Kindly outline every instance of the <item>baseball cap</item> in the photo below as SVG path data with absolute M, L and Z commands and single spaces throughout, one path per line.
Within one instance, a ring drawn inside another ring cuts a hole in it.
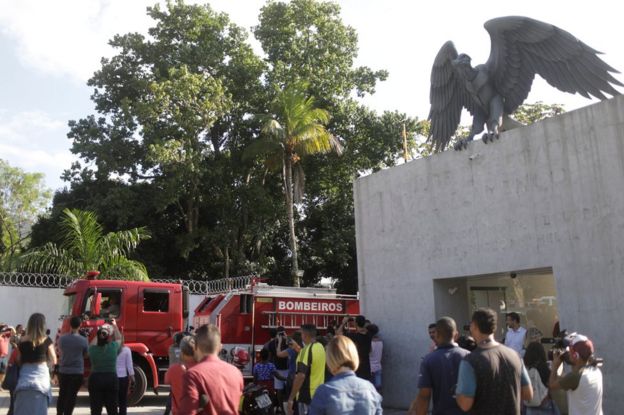
M 577 353 L 582 360 L 587 360 L 591 357 L 594 352 L 594 348 L 593 343 L 587 336 L 577 333 L 573 333 L 566 337 L 569 345 L 569 348 Z

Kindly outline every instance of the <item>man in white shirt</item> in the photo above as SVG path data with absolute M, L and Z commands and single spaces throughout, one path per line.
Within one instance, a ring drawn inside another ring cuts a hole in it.
M 508 329 L 505 336 L 504 345 L 514 350 L 522 357 L 524 356 L 524 346 L 527 330 L 520 325 L 520 317 L 518 313 L 514 312 L 511 312 L 506 315 L 506 322 Z
M 562 389 L 567 391 L 568 405 L 568 415 L 603 415 L 602 408 L 602 393 L 603 389 L 602 374 L 594 358 L 594 350 L 593 343 L 585 336 L 574 333 L 567 336 L 569 361 L 573 370 L 562 377 L 557 376 L 558 369 L 565 357 L 560 351 L 553 354 L 553 366 L 549 381 L 549 388 L 553 390 Z

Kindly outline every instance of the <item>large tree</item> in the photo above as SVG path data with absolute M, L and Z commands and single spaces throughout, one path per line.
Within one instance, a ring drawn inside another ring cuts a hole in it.
M 281 168 L 289 232 L 289 240 L 292 266 L 291 270 L 294 286 L 300 287 L 297 240 L 295 229 L 294 202 L 302 202 L 305 177 L 301 161 L 306 156 L 333 151 L 337 153 L 341 152 L 342 148 L 338 140 L 328 132 L 325 126 L 329 123 L 330 116 L 327 111 L 315 106 L 314 98 L 307 95 L 307 85 L 302 83 L 294 83 L 279 91 L 272 108 L 272 114 L 264 117 L 263 130 L 264 138 L 251 143 L 247 150 L 251 154 L 263 154 L 268 168 L 279 164 Z
M 252 30 L 264 51 L 264 61 L 255 55 L 246 40 L 245 32 L 206 6 L 185 5 L 182 1 L 148 9 L 155 23 L 146 36 L 135 33 L 116 36 L 111 42 L 117 51 L 90 80 L 97 113 L 71 123 L 72 149 L 82 160 L 65 176 L 72 181 L 70 190 L 56 194 L 50 218 L 36 226 L 32 241 L 36 247 L 55 239 L 56 220 L 65 208 L 93 209 L 107 231 L 140 226 L 148 227 L 153 238 L 141 244 L 135 255 L 148 265 L 149 273 L 179 277 L 207 275 L 212 278 L 255 272 L 270 277 L 271 283 L 290 283 L 293 271 L 288 217 L 286 210 L 281 158 L 275 160 L 280 169 L 268 171 L 263 164 L 242 159 L 248 144 L 269 138 L 261 133 L 262 122 L 252 114 L 276 114 L 272 107 L 276 97 L 275 84 L 281 88 L 306 80 L 308 96 L 316 97 L 315 106 L 327 110 L 332 116 L 326 128 L 344 144 L 343 157 L 331 152 L 308 156 L 296 161 L 294 171 L 306 171 L 306 196 L 293 212 L 300 255 L 298 267 L 305 270 L 304 283 L 311 284 L 325 276 L 341 280 L 340 287 L 350 292 L 357 289 L 352 185 L 354 177 L 393 165 L 401 157 L 403 123 L 412 134 L 420 124 L 404 115 L 390 112 L 379 115 L 363 106 L 355 97 L 374 92 L 376 83 L 387 76 L 386 72 L 355 65 L 358 49 L 356 31 L 342 22 L 339 6 L 329 1 L 295 0 L 289 2 L 269 1 L 261 11 L 258 26 Z M 199 120 L 191 117 L 199 107 Z
M 5 262 L 9 262 L 11 258 L 20 253 L 28 244 L 31 232 L 31 227 L 35 222 L 39 215 L 43 214 L 51 198 L 51 191 L 44 186 L 44 176 L 40 173 L 29 173 L 19 168 L 11 166 L 5 161 L 0 158 L 0 266 Z
M 113 57 L 102 61 L 102 67 L 88 83 L 95 88 L 93 98 L 99 115 L 70 122 L 70 137 L 73 141 L 72 151 L 83 159 L 65 177 L 76 182 L 95 181 L 103 183 L 121 178 L 130 185 L 149 184 L 151 209 L 171 223 L 179 222 L 181 232 L 175 231 L 175 250 L 184 261 L 193 261 L 193 255 L 206 256 L 204 244 L 211 244 L 207 249 L 222 256 L 232 255 L 240 264 L 251 249 L 248 245 L 266 239 L 262 234 L 244 238 L 250 228 L 242 217 L 249 214 L 248 204 L 237 210 L 223 207 L 224 201 L 244 199 L 244 195 L 265 196 L 249 189 L 258 184 L 249 178 L 248 166 L 240 163 L 240 154 L 245 145 L 257 132 L 257 127 L 248 116 L 260 111 L 265 92 L 261 82 L 264 65 L 247 42 L 244 30 L 230 22 L 225 14 L 214 12 L 209 6 L 187 5 L 179 1 L 170 4 L 163 10 L 158 5 L 148 9 L 148 13 L 155 23 L 149 31 L 149 37 L 136 33 L 115 36 L 110 44 L 119 52 Z M 222 230 L 224 221 L 235 226 L 224 231 L 220 240 L 213 235 L 215 222 Z M 250 199 L 251 206 L 265 202 Z M 230 261 L 225 259 L 224 270 Z
M 51 242 L 27 252 L 18 259 L 18 268 L 23 271 L 61 274 L 76 278 L 82 276 L 87 271 L 100 271 L 103 278 L 121 278 L 133 280 L 148 280 L 147 270 L 143 264 L 128 257 L 136 248 L 141 241 L 148 239 L 149 235 L 144 228 L 139 228 L 107 233 L 106 235 L 93 212 L 65 209 L 60 226 L 60 244 Z

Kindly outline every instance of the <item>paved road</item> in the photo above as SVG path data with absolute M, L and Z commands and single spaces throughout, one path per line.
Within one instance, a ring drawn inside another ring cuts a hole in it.
M 143 399 L 140 406 L 128 408 L 128 413 L 149 415 L 154 414 L 163 414 L 163 410 L 165 405 L 166 399 L 168 393 L 166 391 L 157 396 L 150 392 L 144 399 Z M 89 407 L 88 394 L 86 390 L 82 390 L 79 394 L 77 402 L 77 406 L 74 412 L 75 415 L 89 415 Z M 8 392 L 4 391 L 0 391 L 0 414 L 4 415 L 8 409 L 10 400 Z M 384 415 L 404 415 L 406 411 L 389 409 L 384 409 Z M 54 414 L 55 400 L 54 400 L 50 410 L 50 414 Z M 58 389 L 54 388 L 53 393 L 55 397 L 58 395 Z

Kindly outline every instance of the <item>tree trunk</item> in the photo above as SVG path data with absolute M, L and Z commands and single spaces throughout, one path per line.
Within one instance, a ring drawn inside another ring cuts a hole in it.
M 298 287 L 300 286 L 297 250 L 297 243 L 295 231 L 294 214 L 293 197 L 292 174 L 292 159 L 290 154 L 285 153 L 283 163 L 283 173 L 285 197 L 289 229 L 289 240 L 290 244 L 292 265 L 291 270 L 291 275 L 293 279 L 293 286 Z
M 230 270 L 230 266 L 229 251 L 229 247 L 226 246 L 225 250 L 224 263 L 224 268 L 225 266 L 224 272 L 224 276 L 225 278 L 229 278 Z

